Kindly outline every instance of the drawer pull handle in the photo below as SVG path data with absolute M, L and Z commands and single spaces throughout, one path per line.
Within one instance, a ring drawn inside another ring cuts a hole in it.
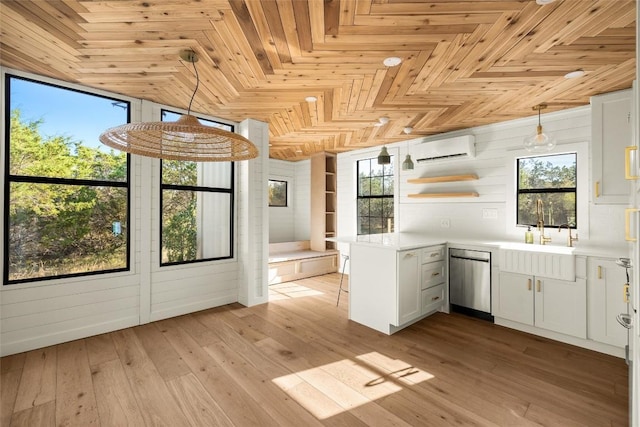
M 623 299 L 624 303 L 629 303 L 629 291 L 630 285 L 627 284 L 623 286 Z
M 431 300 L 432 301 L 436 301 L 440 299 L 440 297 L 438 296 L 434 296 L 436 297 L 432 297 Z
M 541 292 L 541 281 L 539 280 L 536 281 L 537 292 Z
M 595 183 L 595 196 L 596 198 L 600 197 L 600 183 L 601 182 L 597 181 Z
M 625 240 L 628 241 L 633 242 L 637 241 L 637 238 L 631 237 L 630 234 L 630 215 L 632 212 L 636 212 L 640 211 L 640 209 L 634 208 L 626 208 L 625 211 Z
M 631 175 L 631 162 L 630 155 L 631 151 L 637 151 L 638 147 L 636 146 L 629 146 L 625 147 L 625 179 L 630 180 L 635 180 L 639 178 L 640 178 L 639 176 L 635 175 Z
M 439 252 L 432 252 L 430 255 L 430 257 L 434 257 L 439 256 Z
M 433 272 L 432 274 L 432 278 L 433 277 L 437 276 L 441 273 L 437 272 Z
M 528 279 L 527 288 L 528 291 L 531 291 L 532 287 L 532 279 Z
M 598 265 L 597 272 L 598 279 L 602 279 L 602 268 L 603 267 L 599 266 Z

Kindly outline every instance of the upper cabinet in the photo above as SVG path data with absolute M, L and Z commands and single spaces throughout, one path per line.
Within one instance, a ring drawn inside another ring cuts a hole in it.
M 625 156 L 626 147 L 633 145 L 632 136 L 632 121 L 631 117 L 632 95 L 631 90 L 624 90 L 602 95 L 591 97 L 592 131 L 592 201 L 597 204 L 624 204 L 629 203 L 630 193 L 630 186 L 629 181 L 625 179 L 625 170 L 630 168 L 629 150 Z

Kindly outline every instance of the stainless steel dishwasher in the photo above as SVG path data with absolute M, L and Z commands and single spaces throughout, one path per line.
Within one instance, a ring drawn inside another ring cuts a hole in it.
M 451 310 L 493 321 L 491 314 L 491 253 L 483 251 L 449 248 L 449 295 Z

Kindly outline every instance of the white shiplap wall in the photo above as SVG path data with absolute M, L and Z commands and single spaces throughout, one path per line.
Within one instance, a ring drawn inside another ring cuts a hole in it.
M 269 207 L 269 242 L 274 243 L 295 241 L 295 234 L 294 219 L 296 190 L 297 186 L 295 172 L 295 163 L 291 162 L 274 159 L 269 159 L 269 179 L 287 182 L 287 207 Z
M 310 161 L 306 160 L 295 162 L 269 159 L 269 179 L 286 180 L 288 184 L 288 204 L 287 208 L 269 207 L 269 243 L 273 243 L 308 240 L 310 235 Z
M 159 268 L 159 160 L 132 156 L 131 177 L 131 270 L 127 272 L 0 286 L 0 356 L 16 353 L 119 329 L 126 327 L 237 301 L 247 304 L 266 302 L 268 221 L 267 211 L 268 129 L 265 123 L 249 120 L 241 123 L 238 128 L 258 146 L 261 156 L 256 159 L 237 163 L 235 259 Z M 132 120 L 158 120 L 159 106 L 129 98 L 132 104 Z M 8 69 L 13 74 L 85 91 L 89 91 L 118 99 L 124 97 Z M 4 167 L 4 143 L 0 147 L 0 167 Z M 5 126 L 4 121 L 0 127 L 3 142 Z M 2 83 L 7 69 L 0 69 Z M 4 99 L 3 85 L 0 95 Z
M 396 189 L 399 195 L 396 231 L 428 233 L 448 238 L 517 240 L 523 237 L 524 232 L 516 231 L 506 224 L 507 195 L 508 165 L 515 150 L 521 149 L 523 139 L 536 130 L 537 116 L 499 123 L 431 137 L 427 140 L 432 140 L 473 133 L 476 144 L 476 157 L 471 159 L 455 159 L 416 164 L 414 171 L 402 171 L 398 165 Z M 378 153 L 370 149 L 339 154 L 338 159 L 338 235 L 347 236 L 356 234 L 355 223 L 355 159 L 369 152 L 373 158 Z M 582 143 L 590 149 L 591 129 L 590 107 L 589 106 L 542 115 L 544 130 L 556 136 L 559 151 L 563 144 Z M 588 235 L 590 243 L 609 244 L 613 241 L 624 242 L 623 206 L 602 206 L 589 203 Z M 420 177 L 459 174 L 476 173 L 480 179 L 475 181 L 435 184 L 408 184 L 407 179 Z M 407 197 L 409 193 L 475 191 L 481 196 L 474 198 L 430 199 L 412 199 Z M 408 151 L 415 156 L 416 144 L 422 139 L 413 139 L 388 146 L 389 150 L 397 155 L 396 159 L 403 160 Z M 497 210 L 497 219 L 483 219 L 484 209 Z M 450 228 L 440 227 L 443 219 L 449 220 Z M 591 188 L 590 182 L 579 182 L 578 185 L 585 185 Z M 348 250 L 345 244 L 339 246 L 340 251 Z M 590 160 L 588 165 L 578 165 L 591 169 Z
M 310 163 L 309 159 L 301 161 L 295 162 L 295 187 L 293 196 L 294 212 L 294 241 L 310 240 Z

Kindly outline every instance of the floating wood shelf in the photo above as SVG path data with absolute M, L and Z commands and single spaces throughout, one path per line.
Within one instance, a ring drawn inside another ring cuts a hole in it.
M 465 197 L 479 197 L 479 194 L 476 192 L 450 192 L 448 193 L 428 193 L 408 194 L 408 198 L 444 198 Z
M 437 183 L 450 182 L 465 181 L 478 180 L 478 176 L 475 174 L 463 174 L 459 175 L 440 176 L 432 177 L 428 177 L 412 179 L 408 179 L 407 182 L 413 184 Z

